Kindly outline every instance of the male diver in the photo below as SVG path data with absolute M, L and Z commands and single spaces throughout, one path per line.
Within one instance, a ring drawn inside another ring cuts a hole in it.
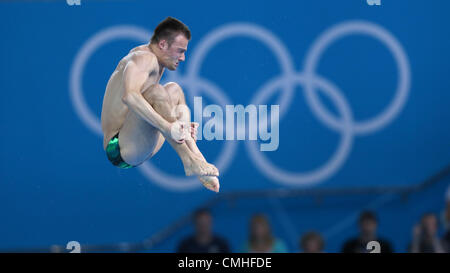
M 110 161 L 119 168 L 129 168 L 139 165 L 156 154 L 166 140 L 176 152 L 183 163 L 185 174 L 189 176 L 196 175 L 205 187 L 215 192 L 219 191 L 218 169 L 206 161 L 196 144 L 197 124 L 190 121 L 190 112 L 187 106 L 182 88 L 177 83 L 171 82 L 164 85 L 158 84 L 165 69 L 176 70 L 180 62 L 185 61 L 185 54 L 191 35 L 189 28 L 180 21 L 169 16 L 156 27 L 149 43 L 132 49 L 119 63 L 108 81 L 103 101 L 101 120 L 102 129 L 104 136 L 103 146 Z

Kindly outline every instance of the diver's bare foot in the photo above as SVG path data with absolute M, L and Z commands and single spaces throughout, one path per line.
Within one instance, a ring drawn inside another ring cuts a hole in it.
M 215 192 L 219 192 L 220 185 L 219 182 L 218 178 L 215 176 L 198 176 L 198 178 L 206 188 L 210 190 Z
M 203 176 L 205 175 L 210 176 L 219 176 L 219 172 L 217 168 L 213 165 L 197 157 L 193 157 L 190 162 L 186 163 L 184 166 L 186 176 L 190 176 L 194 175 Z

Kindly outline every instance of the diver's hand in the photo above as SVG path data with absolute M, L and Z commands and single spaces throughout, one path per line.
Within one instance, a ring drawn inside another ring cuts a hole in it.
M 185 142 L 187 134 L 189 131 L 189 129 L 186 123 L 184 122 L 176 121 L 170 124 L 170 128 L 168 133 L 168 137 L 169 137 L 178 143 L 181 144 Z M 166 136 L 167 138 L 167 133 Z
M 199 126 L 199 124 L 195 122 L 191 122 L 190 124 L 189 131 L 190 129 L 190 134 L 193 140 L 196 141 L 197 141 L 197 129 Z

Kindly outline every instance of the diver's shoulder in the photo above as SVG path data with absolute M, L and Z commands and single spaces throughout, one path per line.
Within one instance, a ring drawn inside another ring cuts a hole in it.
M 137 47 L 130 50 L 130 51 L 122 60 L 121 62 L 127 63 L 132 62 L 139 65 L 147 66 L 156 67 L 158 63 L 156 55 L 152 52 L 151 51 L 141 47 Z
M 134 48 L 129 51 L 129 55 L 132 54 L 132 55 L 147 56 L 151 56 L 156 58 L 156 55 L 149 49 L 148 45 L 142 45 Z
M 130 51 L 129 56 L 130 59 L 136 62 L 143 62 L 151 64 L 152 63 L 156 63 L 157 59 L 156 55 L 152 52 L 149 50 L 142 49 L 134 50 L 134 49 Z

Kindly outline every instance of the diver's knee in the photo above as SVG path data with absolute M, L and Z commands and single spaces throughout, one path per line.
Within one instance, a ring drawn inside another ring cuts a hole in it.
M 174 91 L 179 92 L 181 91 L 182 93 L 182 89 L 181 87 L 178 83 L 174 82 L 169 82 L 167 83 L 162 87 L 166 88 L 167 91 Z
M 164 91 L 164 87 L 160 84 L 156 84 L 149 86 L 147 89 L 142 92 L 142 94 L 147 101 L 151 104 L 156 101 L 167 100 L 169 100 L 169 98 L 166 93 L 167 92 L 161 92 Z
M 184 97 L 184 93 L 182 87 L 177 83 L 173 82 L 169 82 L 165 84 L 164 87 L 171 96 L 179 101 L 180 101 L 181 97 Z

